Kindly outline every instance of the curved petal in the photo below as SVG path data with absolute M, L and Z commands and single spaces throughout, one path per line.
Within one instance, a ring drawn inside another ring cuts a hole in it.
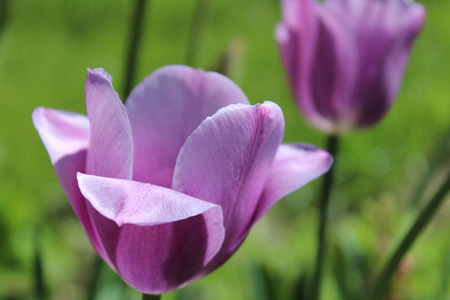
M 91 242 L 98 252 L 103 256 L 104 252 L 95 229 L 89 215 L 85 200 L 78 187 L 76 176 L 77 172 L 85 172 L 86 164 L 86 154 L 90 135 L 89 122 L 86 116 L 81 115 L 74 113 L 39 107 L 33 111 L 32 118 L 34 125 L 38 132 L 48 152 L 58 178 L 76 215 L 84 228 Z
M 125 224 L 131 224 L 143 226 L 152 226 L 182 220 L 202 213 L 218 205 L 197 199 L 173 190 L 151 184 L 128 180 L 108 178 L 78 173 L 77 176 L 79 186 L 82 193 L 90 202 L 96 210 L 109 219 L 114 220 L 119 227 Z
M 386 57 L 383 71 L 385 78 L 385 82 L 388 96 L 390 103 L 395 98 L 399 89 L 410 54 L 411 48 L 414 42 L 425 23 L 426 14 L 423 6 L 417 3 L 411 3 L 403 9 L 402 17 L 398 19 L 398 14 L 390 18 L 390 26 L 394 26 L 394 24 L 398 27 L 394 38 L 393 45 Z
M 259 205 L 254 218 L 254 222 L 258 221 L 278 200 L 301 187 L 311 181 L 319 177 L 328 171 L 332 165 L 333 159 L 329 153 L 321 149 L 308 144 L 284 144 L 279 147 L 260 200 Z
M 351 33 L 351 25 L 347 19 L 349 17 L 338 11 L 332 10 L 323 5 L 318 5 L 317 12 L 318 19 L 317 38 L 317 49 L 311 74 L 311 100 L 314 102 L 309 106 L 314 106 L 321 118 L 310 118 L 310 120 L 323 130 L 330 132 L 336 132 L 345 131 L 347 127 L 352 127 L 355 117 L 350 101 L 356 81 L 356 77 L 358 62 L 358 54 L 355 41 Z
M 78 179 L 79 187 L 83 194 L 103 217 L 93 216 L 100 236 L 114 268 L 122 278 L 135 288 L 143 293 L 158 294 L 178 288 L 193 279 L 200 269 L 204 267 L 219 250 L 224 238 L 223 218 L 220 206 L 197 199 L 169 189 L 139 182 L 86 175 L 78 173 Z
M 282 58 L 283 64 L 287 74 L 293 94 L 295 95 L 296 92 L 295 87 L 299 79 L 298 65 L 299 53 L 300 49 L 298 47 L 298 40 L 295 33 L 283 22 L 279 22 L 276 27 L 275 33 L 275 37 L 277 41 L 280 54 Z
M 89 143 L 90 129 L 89 121 L 86 116 L 71 112 L 59 110 L 55 110 L 48 108 L 38 107 L 33 111 L 32 116 L 33 123 L 39 134 L 47 150 L 53 164 L 65 156 L 73 154 L 87 149 Z
M 284 61 L 285 68 L 291 81 L 291 88 L 296 99 L 298 105 L 302 112 L 307 118 L 315 120 L 322 119 L 313 101 L 313 90 L 311 89 L 312 71 L 316 67 L 313 65 L 318 46 L 317 41 L 319 37 L 317 11 L 316 6 L 313 0 L 284 0 L 281 2 L 282 8 L 283 21 L 278 26 L 276 34 L 281 54 Z
M 99 69 L 89 70 L 85 85 L 86 93 L 86 106 L 91 128 L 90 144 L 87 159 L 86 173 L 101 176 L 115 178 L 128 179 L 132 179 L 133 161 L 133 144 L 130 124 L 124 107 L 113 87 L 111 83 L 111 77 L 103 69 Z
M 278 147 L 281 142 L 284 130 L 284 121 L 281 109 L 275 103 L 269 102 L 254 106 L 238 104 L 229 106 L 220 110 L 210 118 L 206 119 L 192 134 L 183 146 L 178 157 L 173 180 L 173 189 L 206 201 L 219 204 L 223 210 L 226 235 L 224 243 L 220 251 L 204 272 L 210 272 L 224 262 L 237 248 L 240 244 L 242 235 L 248 231 L 253 216 Z
M 140 181 L 170 187 L 178 153 L 187 138 L 201 123 L 206 118 L 214 114 L 217 110 L 230 104 L 239 103 L 248 103 L 246 96 L 233 82 L 218 73 L 208 72 L 184 66 L 168 66 L 156 70 L 132 91 L 126 105 L 132 127 L 135 150 L 135 162 L 133 179 Z
M 376 1 L 331 0 L 326 3 L 348 16 L 348 20 L 352 23 L 352 33 L 355 37 L 359 54 L 358 84 L 355 88 L 353 95 L 349 98 L 351 107 L 354 107 L 357 116 L 354 126 L 362 128 L 372 125 L 381 119 L 389 108 L 397 93 L 404 71 L 412 43 L 423 24 L 425 13 L 421 5 L 408 0 Z
M 412 1 L 395 1 L 369 1 L 364 9 L 364 13 L 360 18 L 355 20 L 354 31 L 358 38 L 358 45 L 361 55 L 358 78 L 360 83 L 357 87 L 352 98 L 353 104 L 358 110 L 358 127 L 366 127 L 372 125 L 381 119 L 389 108 L 397 93 L 403 76 L 411 47 L 425 20 L 425 12 L 422 6 Z

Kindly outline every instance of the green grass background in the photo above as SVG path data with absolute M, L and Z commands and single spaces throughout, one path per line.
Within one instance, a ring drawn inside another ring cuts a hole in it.
M 48 299 L 83 299 L 95 255 L 59 185 L 45 150 L 31 122 L 31 112 L 37 105 L 85 113 L 84 90 L 86 68 L 102 67 L 113 76 L 116 89 L 121 90 L 124 71 L 124 57 L 127 47 L 129 22 L 133 1 L 105 0 L 33 0 L 0 0 L 9 2 L 8 18 L 0 40 L 0 239 L 0 299 L 30 299 L 33 294 L 33 241 L 39 237 Z M 382 122 L 372 129 L 350 134 L 343 138 L 335 191 L 332 196 L 331 216 L 333 241 L 329 256 L 339 264 L 328 261 L 323 299 L 346 299 L 345 292 L 339 288 L 339 281 L 346 281 L 349 289 L 363 289 L 384 255 L 401 235 L 418 211 L 410 206 L 410 198 L 434 159 L 434 149 L 449 145 L 450 86 L 448 73 L 450 69 L 450 1 L 429 0 L 423 3 L 427 10 L 427 23 L 413 50 L 410 63 L 398 99 Z M 279 299 L 288 299 L 302 271 L 311 269 L 314 256 L 317 216 L 313 203 L 317 196 L 318 180 L 280 201 L 254 229 L 236 255 L 214 273 L 182 290 L 170 293 L 162 299 L 269 299 L 263 292 L 267 282 L 275 286 L 274 292 Z M 274 27 L 279 18 L 279 2 L 274 0 L 211 0 L 195 67 L 211 69 L 231 43 L 239 47 L 240 63 L 231 75 L 253 104 L 268 100 L 277 102 L 283 109 L 286 120 L 285 142 L 301 141 L 323 146 L 324 136 L 306 123 L 295 108 L 281 65 L 273 35 Z M 449 299 L 448 277 L 450 272 L 449 205 L 445 205 L 403 264 L 395 279 L 393 299 Z M 163 64 L 185 64 L 190 24 L 195 1 L 153 0 L 146 11 L 145 30 L 138 67 L 137 82 Z M 139 294 L 123 284 L 113 272 L 103 267 L 99 285 L 98 299 L 139 299 Z M 429 196 L 440 181 L 446 166 L 442 163 L 425 194 Z

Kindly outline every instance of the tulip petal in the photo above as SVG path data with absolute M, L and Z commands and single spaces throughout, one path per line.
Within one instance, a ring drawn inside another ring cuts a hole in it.
M 78 173 L 78 181 L 81 192 L 97 211 L 101 214 L 103 218 L 94 217 L 100 236 L 114 268 L 122 278 L 135 288 L 144 293 L 159 294 L 178 288 L 193 279 L 201 268 L 211 260 L 220 248 L 224 237 L 223 217 L 220 206 L 194 198 L 184 194 L 166 188 L 134 181 L 93 176 Z
M 361 107 L 358 122 L 360 127 L 366 127 L 375 123 L 383 117 L 395 99 L 399 89 L 405 70 L 412 46 L 425 21 L 425 11 L 422 5 L 409 1 L 390 1 L 386 3 L 380 3 L 378 14 L 372 13 L 372 18 L 371 26 L 366 25 L 361 27 L 362 32 L 359 35 L 371 37 L 366 39 L 360 38 L 360 47 L 364 49 L 370 49 L 370 51 L 364 51 L 364 59 L 360 67 L 360 71 L 365 78 L 369 78 L 368 83 L 360 85 L 356 92 L 355 98 L 362 99 L 365 105 Z M 360 24 L 364 24 L 361 19 Z
M 287 26 L 282 22 L 277 24 L 275 32 L 275 36 L 278 42 L 279 50 L 290 84 L 293 89 L 294 96 L 296 94 L 295 87 L 299 79 L 298 68 L 299 64 L 298 59 L 298 54 L 299 50 L 298 45 L 298 41 L 295 36 L 297 35 Z
M 387 86 L 387 91 L 390 102 L 392 102 L 395 98 L 405 70 L 406 65 L 410 55 L 411 48 L 417 36 L 423 27 L 425 23 L 426 14 L 423 6 L 417 3 L 413 5 L 409 4 L 404 10 L 402 18 L 398 18 L 398 14 L 397 14 L 391 18 L 395 22 L 399 22 L 396 37 L 394 40 L 394 44 L 387 56 L 384 66 L 384 73 L 386 77 L 385 83 Z
M 282 138 L 284 130 L 284 121 L 281 109 L 275 103 L 269 102 L 260 105 L 252 106 L 239 104 L 226 107 L 220 110 L 210 118 L 206 119 L 192 134 L 183 146 L 178 157 L 173 180 L 173 189 L 203 200 L 218 204 L 222 207 L 226 232 L 225 240 L 220 252 L 210 264 L 206 272 L 210 271 L 222 263 L 235 251 L 242 241 L 241 236 L 249 230 L 251 220 L 256 209 L 275 155 Z
M 34 124 L 49 154 L 52 163 L 54 164 L 59 160 L 65 156 L 73 154 L 87 149 L 89 142 L 90 129 L 89 122 L 86 116 L 66 111 L 49 109 L 49 108 L 38 107 L 33 111 L 32 118 Z
M 384 1 L 332 0 L 328 0 L 324 8 L 326 15 L 340 14 L 340 19 L 351 24 L 349 30 L 357 43 L 356 47 L 359 53 L 357 78 L 358 84 L 347 102 L 347 109 L 353 108 L 356 117 L 353 126 L 362 128 L 372 125 L 382 118 L 395 98 L 401 82 L 412 45 L 417 35 L 423 26 L 425 18 L 425 11 L 422 5 L 413 1 L 396 0 Z
M 146 183 L 142 183 L 135 181 L 102 177 L 78 173 L 77 177 L 79 186 L 83 195 L 87 198 L 96 210 L 109 219 L 114 220 L 119 227 L 125 224 L 131 224 L 143 226 L 152 226 L 182 220 L 202 213 L 214 207 L 219 207 L 212 203 L 200 200 L 170 189 Z
M 332 156 L 327 152 L 321 149 L 308 144 L 282 144 L 279 148 L 270 172 L 257 210 L 255 215 L 254 222 L 258 221 L 278 200 L 324 174 L 329 170 L 332 164 L 333 160 Z
M 184 66 L 166 66 L 155 71 L 133 90 L 126 104 L 127 111 L 129 115 L 133 133 L 135 165 L 133 178 L 138 181 L 147 182 L 161 186 L 170 187 L 178 153 L 187 138 L 201 123 L 206 118 L 214 114 L 217 110 L 230 104 L 239 103 L 248 103 L 246 96 L 233 82 L 218 73 L 208 72 Z
M 318 19 L 318 34 L 316 55 L 314 59 L 314 66 L 311 70 L 312 103 L 321 117 L 325 120 L 330 120 L 334 123 L 327 128 L 323 124 L 315 123 L 319 126 L 321 125 L 324 130 L 331 131 L 331 128 L 338 126 L 346 128 L 352 126 L 355 117 L 352 110 L 351 104 L 352 92 L 356 82 L 358 54 L 355 41 L 350 33 L 351 27 L 348 20 L 346 19 L 346 15 L 330 9 L 326 6 L 318 5 L 317 13 Z M 302 88 L 307 88 L 306 83 Z
M 133 143 L 132 139 L 131 128 L 125 108 L 120 100 L 111 83 L 111 77 L 103 69 L 99 69 L 89 70 L 85 85 L 86 93 L 86 106 L 91 128 L 90 144 L 87 156 L 87 162 L 86 173 L 113 178 L 132 179 L 133 157 Z
M 318 114 L 314 106 L 311 102 L 311 89 L 308 87 L 301 86 L 301 82 L 310 81 L 310 72 L 316 51 L 316 42 L 318 37 L 317 30 L 317 19 L 315 11 L 315 3 L 311 0 L 283 0 L 281 3 L 282 9 L 283 21 L 279 23 L 276 29 L 276 37 L 279 43 L 280 52 L 283 59 L 284 66 L 291 81 L 291 85 L 293 93 L 298 100 L 298 104 L 303 109 L 307 115 L 312 115 L 317 116 Z
M 33 111 L 32 117 L 33 122 L 48 152 L 58 178 L 75 213 L 80 221 L 93 245 L 102 256 L 104 252 L 96 232 L 89 215 L 85 200 L 79 190 L 76 178 L 77 172 L 85 172 L 86 164 L 86 154 L 89 143 L 90 131 L 89 127 L 89 122 L 86 116 L 74 113 L 39 107 Z

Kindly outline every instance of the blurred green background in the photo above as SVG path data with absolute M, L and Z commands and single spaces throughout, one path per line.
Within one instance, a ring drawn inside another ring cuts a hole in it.
M 40 247 L 47 299 L 84 299 L 87 285 L 92 273 L 95 255 L 58 182 L 46 152 L 31 122 L 31 112 L 37 105 L 85 113 L 84 84 L 87 68 L 102 67 L 113 76 L 116 89 L 121 92 L 133 1 L 105 0 L 13 0 L 0 0 L 7 3 L 6 18 L 0 33 L 0 98 L 2 103 L 0 141 L 0 299 L 31 299 L 34 291 L 34 247 L 37 241 Z M 338 165 L 336 188 L 332 195 L 331 210 L 333 240 L 329 252 L 323 299 L 349 299 L 354 291 L 363 293 L 382 258 L 411 222 L 424 200 L 414 205 L 411 199 L 420 193 L 418 186 L 425 175 L 431 180 L 424 192 L 425 200 L 432 194 L 449 164 L 448 153 L 440 158 L 438 149 L 449 147 L 450 114 L 448 73 L 450 69 L 450 1 L 428 0 L 425 4 L 427 11 L 427 23 L 415 46 L 399 97 L 384 120 L 374 128 L 345 136 Z M 162 299 L 288 299 L 303 271 L 311 271 L 314 256 L 317 225 L 317 216 L 314 202 L 317 197 L 318 180 L 281 201 L 259 222 L 235 256 L 214 273 L 184 289 L 167 294 Z M 274 27 L 279 18 L 279 3 L 275 0 L 210 0 L 195 65 L 208 70 L 217 68 L 225 54 L 231 58 L 230 76 L 244 91 L 253 104 L 269 99 L 280 104 L 286 117 L 285 142 L 301 141 L 323 146 L 324 136 L 306 123 L 297 112 L 285 79 L 273 35 Z M 446 204 L 401 265 L 390 299 L 450 299 L 449 279 L 450 275 L 450 206 Z M 189 32 L 195 1 L 158 0 L 148 4 L 138 67 L 137 82 L 157 68 L 169 64 L 185 64 L 189 40 Z M 105 266 L 101 269 L 97 299 L 139 299 L 139 294 L 124 284 Z

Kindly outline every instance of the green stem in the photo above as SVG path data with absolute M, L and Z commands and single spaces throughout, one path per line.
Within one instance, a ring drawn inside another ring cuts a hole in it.
M 10 0 L 0 0 L 0 37 L 1 37 L 5 29 L 8 19 Z
M 34 280 L 35 285 L 34 298 L 36 300 L 42 300 L 46 299 L 46 295 L 44 279 L 43 267 L 42 263 L 40 239 L 41 233 L 40 227 L 37 225 L 34 234 L 34 264 L 33 262 Z
M 146 294 L 142 294 L 142 300 L 157 300 L 161 299 L 162 296 L 160 295 L 154 295 Z
M 328 223 L 328 213 L 329 201 L 334 179 L 334 173 L 337 160 L 337 155 L 339 143 L 339 138 L 335 135 L 329 135 L 327 139 L 327 150 L 334 157 L 334 162 L 328 173 L 326 173 L 323 181 L 319 205 L 320 223 L 318 233 L 318 242 L 315 267 L 311 284 L 310 294 L 312 300 L 316 300 L 320 299 L 320 293 L 323 274 L 323 268 L 326 255 L 327 247 Z
M 450 128 L 448 128 L 442 136 L 436 142 L 433 150 L 430 156 L 431 157 L 428 169 L 422 177 L 421 181 L 417 184 L 414 190 L 412 196 L 411 205 L 414 209 L 418 207 L 429 184 L 429 183 L 434 176 L 442 167 L 450 162 Z
M 100 276 L 100 273 L 103 262 L 99 255 L 97 254 L 96 253 L 95 258 L 93 263 L 93 267 L 90 273 L 90 276 L 87 288 L 87 294 L 86 299 L 89 300 L 94 300 L 96 296 L 97 290 L 98 280 Z
M 187 50 L 186 64 L 190 66 L 195 66 L 198 50 L 200 44 L 202 31 L 207 14 L 207 10 L 208 0 L 197 0 L 196 3 L 193 14 L 190 33 L 189 37 L 188 52 Z
M 397 268 L 401 260 L 411 247 L 419 235 L 428 224 L 442 203 L 450 189 L 450 172 L 447 176 L 446 180 L 442 186 L 428 204 L 423 209 L 420 213 L 410 229 L 400 243 L 375 280 L 372 297 L 373 300 L 380 299 L 385 294 L 389 287 L 391 279 Z
M 128 50 L 126 54 L 126 59 L 124 83 L 123 90 L 123 102 L 125 103 L 128 96 L 131 91 L 135 77 L 138 52 L 142 34 L 142 27 L 146 5 L 150 0 L 136 0 L 134 10 L 131 18 L 132 24 L 130 31 L 130 38 L 129 43 Z

